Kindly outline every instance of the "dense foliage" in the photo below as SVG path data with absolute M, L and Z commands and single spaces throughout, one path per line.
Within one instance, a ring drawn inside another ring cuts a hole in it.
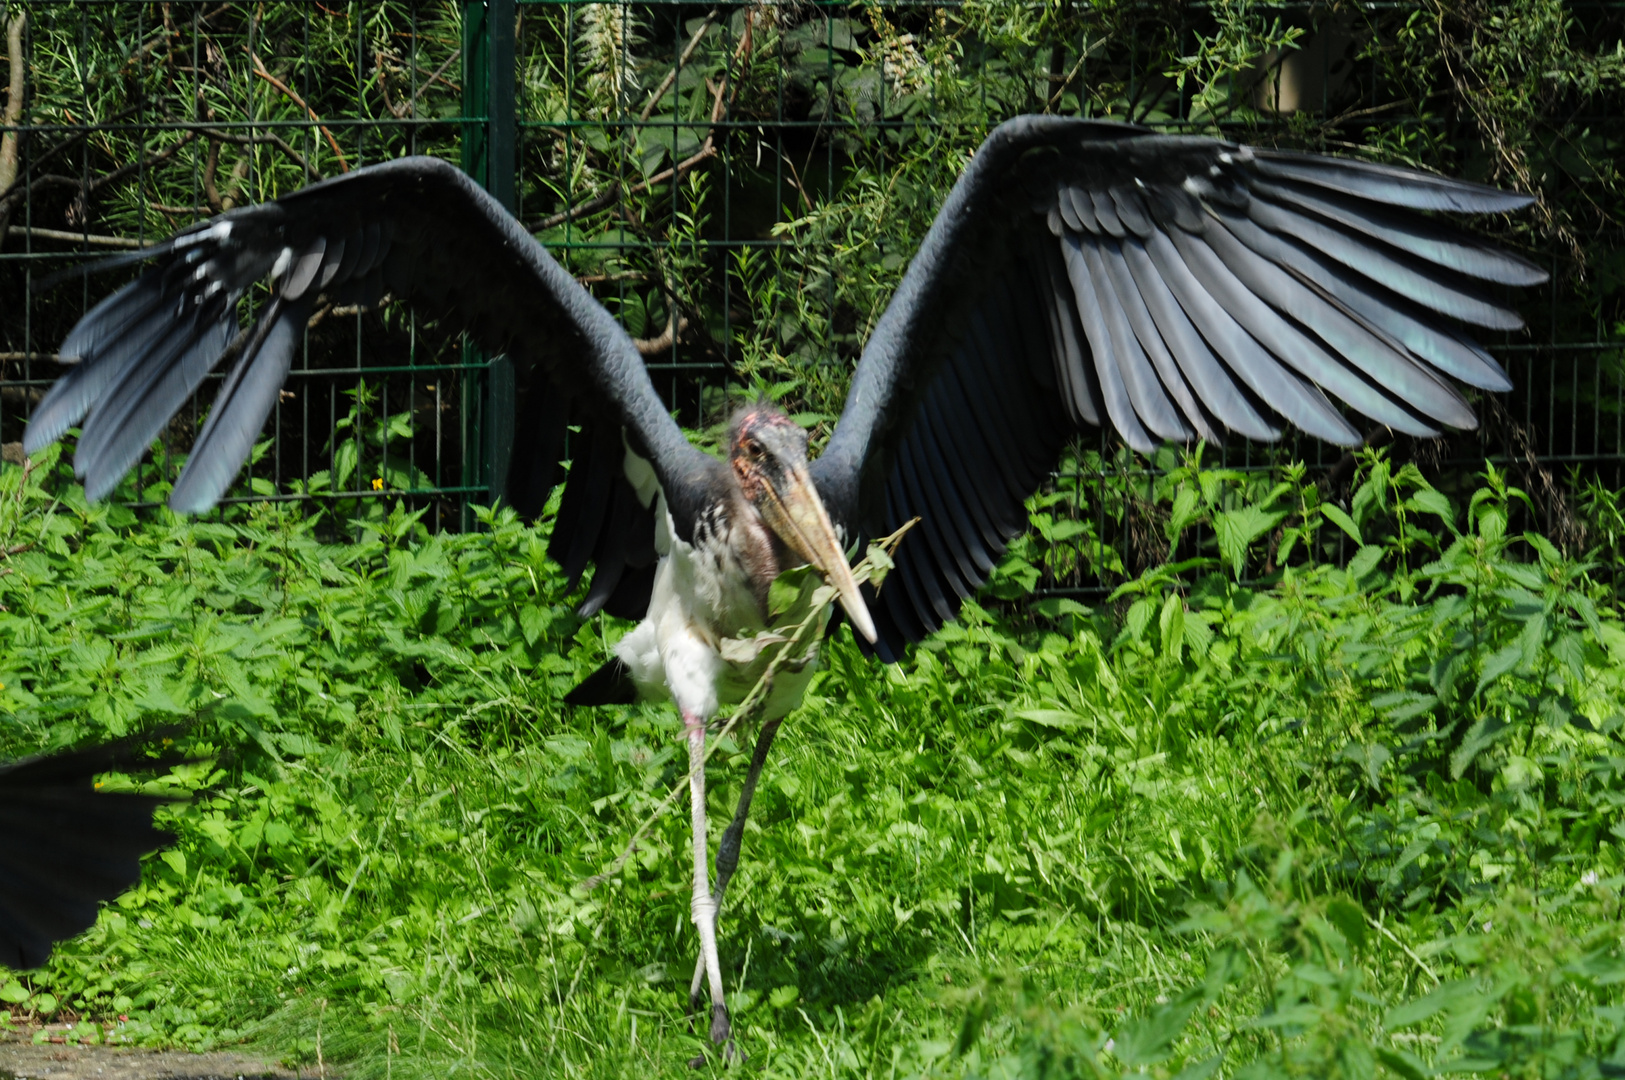
M 714 424 L 729 384 L 765 383 L 825 434 L 857 351 L 962 160 L 996 121 L 1021 110 L 1078 112 L 1428 166 L 1539 192 L 1538 212 L 1484 227 L 1558 269 L 1554 293 L 1529 309 L 1537 342 L 1590 342 L 1577 351 L 1508 343 L 1518 393 L 1481 445 L 1412 446 L 1307 470 L 1319 447 L 1164 452 L 1147 471 L 1106 440 L 1080 448 L 1048 491 L 981 604 L 893 669 L 863 659 L 845 631 L 771 759 L 721 933 L 748 1070 L 779 1076 L 1426 1076 L 1437 1070 L 1578 1079 L 1624 1073 L 1625 632 L 1616 593 L 1625 523 L 1613 485 L 1585 476 L 1570 500 L 1532 453 L 1617 454 L 1620 336 L 1619 9 L 1535 1 L 1269 7 L 1238 2 L 888 5 L 523 5 L 520 32 L 520 215 L 643 340 L 688 424 Z M 558 700 L 626 626 L 576 618 L 539 529 L 483 512 L 478 533 L 449 535 L 447 503 L 401 493 L 479 481 L 459 448 L 479 399 L 457 338 L 389 306 L 378 314 L 320 311 L 309 332 L 311 366 L 351 370 L 294 384 L 243 495 L 318 494 L 323 510 L 249 501 L 205 522 L 84 502 L 58 457 L 0 469 L 0 751 L 12 755 L 182 719 L 206 761 L 163 782 L 198 792 L 144 881 L 41 973 L 0 983 L 17 1015 L 121 1022 L 126 1037 L 199 1046 L 252 1037 L 286 1058 L 367 1075 L 675 1075 L 700 1047 L 682 1017 L 691 959 L 684 815 L 655 812 L 682 777 L 675 718 L 662 709 L 568 710 Z M 49 351 L 96 290 L 28 294 L 30 274 L 67 264 L 66 230 L 130 242 L 388 154 L 461 152 L 461 4 L 5 4 L 30 13 L 19 184 L 1 193 L 0 291 L 0 360 L 39 381 L 56 374 Z M 120 492 L 126 502 L 158 500 L 200 417 L 172 424 L 159 465 Z M 750 744 L 725 738 L 709 776 L 713 820 L 727 819 Z M 1108 583 L 1089 599 L 1025 600 L 1043 582 Z M 0 399 L 0 441 L 17 439 L 31 387 Z M 652 817 L 648 840 L 602 885 L 584 888 Z M 1486 448 L 1512 458 L 1479 474 Z
M 1464 506 L 1371 455 L 1346 512 L 1292 482 L 1249 503 L 1239 474 L 1177 473 L 1160 494 L 1170 512 L 1215 532 L 1211 555 L 1138 578 L 1111 608 L 1050 599 L 1020 633 L 976 606 L 898 668 L 863 660 L 844 631 L 771 762 L 721 936 L 750 1069 L 772 1075 L 1203 1075 L 1422 1076 L 1439 1069 L 1535 1076 L 1615 1076 L 1625 1065 L 1625 941 L 1618 903 L 1625 878 L 1625 632 L 1610 596 L 1541 537 L 1507 532 L 1509 507 L 1525 497 L 1493 469 Z M 200 1045 L 253 1036 L 294 1060 L 345 1061 L 350 1075 L 445 1075 L 454 1063 L 495 1075 L 681 1073 L 697 1044 L 682 1018 L 694 941 L 688 918 L 685 814 L 663 814 L 627 865 L 587 890 L 682 776 L 675 716 L 662 709 L 569 710 L 557 701 L 626 626 L 572 615 L 540 535 L 500 512 L 477 535 L 430 535 L 403 509 L 357 519 L 353 541 L 325 544 L 314 522 L 273 503 L 198 523 L 84 505 L 62 462 L 0 471 L 0 703 L 12 752 L 183 718 L 212 760 L 170 780 L 198 793 L 174 818 L 181 842 L 44 972 L 0 988 L 24 1012 L 126 1019 L 127 1036 Z M 1311 545 L 1333 532 L 1361 545 L 1348 566 L 1288 569 L 1256 588 L 1235 582 L 1250 541 L 1222 521 L 1259 513 Z M 709 779 L 714 819 L 727 819 L 749 746 L 723 741 Z
M 767 384 L 823 439 L 838 411 L 853 362 L 948 187 L 992 125 L 1023 111 L 1135 119 L 1161 128 L 1422 166 L 1536 193 L 1536 209 L 1477 226 L 1555 270 L 1553 290 L 1524 304 L 1533 332 L 1498 343 L 1520 392 L 1504 405 L 1485 399 L 1486 433 L 1394 452 L 1420 461 L 1437 484 L 1451 470 L 1469 478 L 1488 453 L 1513 459 L 1547 533 L 1567 542 L 1571 521 L 1540 455 L 1617 462 L 1625 452 L 1616 328 L 1625 322 L 1620 116 L 1625 115 L 1621 9 L 1548 0 L 1353 3 L 971 2 L 960 4 L 520 4 L 516 41 L 516 213 L 642 341 L 660 389 L 689 426 L 704 428 L 725 416 L 727 391 Z M 117 276 L 32 296 L 39 274 L 74 264 L 81 231 L 106 244 L 146 242 L 228 207 L 284 195 L 311 179 L 413 151 L 477 166 L 483 110 L 474 91 L 481 72 L 459 60 L 468 29 L 459 0 L 371 0 L 341 4 L 36 3 L 0 5 L 1 19 L 27 12 L 17 182 L 0 196 L 0 215 L 19 231 L 1 239 L 0 320 L 0 380 L 33 379 L 0 395 L 0 443 L 19 439 L 28 396 L 61 370 L 49 358 L 71 324 Z M 485 382 L 457 335 L 393 303 L 374 313 L 319 309 L 297 375 L 274 419 L 275 446 L 254 464 L 254 478 L 289 494 L 313 473 L 363 489 L 373 477 L 345 470 L 328 435 L 367 366 L 404 480 L 431 525 L 467 527 L 457 504 L 493 479 L 484 462 Z M 1099 522 L 1128 574 L 1167 554 L 1139 544 L 1138 501 L 1124 495 Z M 1136 466 L 1110 437 L 1089 440 L 1076 465 L 1092 484 L 1122 485 Z M 1277 449 L 1233 443 L 1227 464 L 1332 463 L 1314 443 Z M 203 419 L 199 408 L 164 432 L 167 450 L 184 454 Z

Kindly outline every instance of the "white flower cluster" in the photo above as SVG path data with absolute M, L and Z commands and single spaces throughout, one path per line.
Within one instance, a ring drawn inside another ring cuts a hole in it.
M 587 73 L 586 86 L 600 112 L 608 117 L 616 114 L 637 88 L 637 78 L 631 49 L 640 29 L 629 7 L 623 3 L 602 2 L 585 4 L 579 9 L 580 31 L 576 40 L 583 50 L 582 67 Z

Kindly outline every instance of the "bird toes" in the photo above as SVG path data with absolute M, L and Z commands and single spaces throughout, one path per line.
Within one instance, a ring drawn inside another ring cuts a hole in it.
M 726 1006 L 720 1002 L 713 1004 L 710 1037 L 713 1045 L 722 1045 L 726 1047 L 725 1057 L 731 1056 L 732 1051 L 730 1018 Z
M 724 1065 L 729 1066 L 745 1063 L 746 1055 L 739 1051 L 731 1035 L 731 1024 L 728 1012 L 724 1005 L 718 1003 L 713 1005 L 710 1037 L 712 1044 L 721 1048 L 721 1055 Z M 689 1068 L 698 1069 L 706 1067 L 708 1063 L 707 1055 L 701 1054 L 689 1059 Z M 695 1009 L 691 1010 L 690 1015 L 691 1024 Z

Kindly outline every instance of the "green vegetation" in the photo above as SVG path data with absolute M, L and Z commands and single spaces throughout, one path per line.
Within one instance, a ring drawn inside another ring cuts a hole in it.
M 824 435 L 860 346 L 966 154 L 1004 116 L 1047 108 L 1416 164 L 1539 192 L 1539 211 L 1483 227 L 1558 269 L 1554 294 L 1528 306 L 1536 340 L 1605 346 L 1510 355 L 1520 392 L 1486 439 L 1364 456 L 1336 482 L 1292 462 L 1316 449 L 1228 448 L 1259 472 L 1166 451 L 1146 471 L 1107 440 L 1079 448 L 978 606 L 894 669 L 863 659 L 844 630 L 770 761 L 722 926 L 723 957 L 751 1076 L 1429 1076 L 1434 1070 L 1545 1078 L 1625 1075 L 1625 649 L 1618 485 L 1585 473 L 1569 499 L 1529 453 L 1618 454 L 1622 297 L 1618 11 L 1541 0 L 1276 8 L 1238 1 L 1192 6 L 1157 3 L 773 6 L 523 5 L 520 35 L 520 215 L 629 326 L 683 366 L 660 375 L 687 424 L 714 424 L 729 384 L 765 383 Z M 45 971 L 0 983 L 16 1014 L 121 1021 L 126 1038 L 196 1046 L 256 1039 L 275 1056 L 364 1076 L 689 1075 L 681 1063 L 702 1048 L 682 1016 L 692 961 L 684 814 L 659 816 L 631 859 L 590 891 L 683 774 L 676 718 L 662 709 L 568 710 L 558 701 L 626 626 L 576 617 L 538 529 L 483 511 L 478 533 L 448 535 L 449 504 L 405 493 L 465 482 L 463 415 L 478 398 L 457 338 L 392 306 L 377 314 L 317 313 L 307 362 L 351 371 L 298 383 L 241 494 L 316 494 L 317 506 L 247 501 L 202 522 L 84 501 L 55 450 L 25 470 L 0 466 L 0 751 L 9 756 L 182 719 L 210 760 L 165 782 L 198 792 L 172 819 L 181 841 Z M 462 140 L 458 3 L 288 4 L 30 4 L 21 186 L 0 194 L 0 222 L 129 241 L 408 149 L 457 158 Z M 98 288 L 29 295 L 30 274 L 65 265 L 74 244 L 34 232 L 1 236 L 0 347 L 11 357 L 52 349 Z M 160 501 L 202 415 L 171 425 L 163 453 L 119 498 Z M 724 739 L 708 778 L 713 822 L 728 819 L 750 744 Z M 27 398 L 2 397 L 0 442 L 18 439 Z M 1092 607 L 1035 587 L 1105 583 Z M 1569 446 L 1528 418 L 1578 416 Z M 355 364 L 453 364 L 360 379 Z
M 1538 536 L 1508 533 L 1509 510 L 1525 497 L 1494 470 L 1464 505 L 1371 454 L 1345 513 L 1290 479 L 1254 498 L 1238 474 L 1175 471 L 1155 499 L 1182 528 L 1203 523 L 1213 537 L 1195 561 L 1138 578 L 1113 606 L 1044 600 L 1022 631 L 977 606 L 898 668 L 863 660 L 845 630 L 771 760 L 722 936 L 752 1074 L 858 1076 L 1286 1075 L 1423 1077 L 1435 1068 L 1523 1076 L 1615 1076 L 1625 1065 L 1625 946 L 1618 900 L 1625 881 L 1625 633 L 1613 595 Z M 349 1075 L 679 1075 L 699 1047 L 683 1020 L 691 953 L 683 813 L 661 816 L 634 857 L 591 892 L 581 882 L 609 866 L 682 772 L 676 717 L 664 709 L 568 710 L 557 701 L 625 626 L 573 616 L 539 534 L 500 512 L 478 534 L 430 536 L 401 508 L 356 521 L 357 538 L 325 544 L 316 523 L 274 503 L 197 523 L 84 504 L 61 462 L 0 471 L 0 684 L 11 752 L 188 717 L 197 747 L 222 756 L 178 777 L 198 797 L 173 817 L 181 842 L 44 972 L 0 988 L 22 1011 L 126 1018 L 126 1036 L 203 1046 L 252 1037 L 293 1060 L 343 1064 Z M 1258 519 L 1310 549 L 1341 535 L 1360 545 L 1349 565 L 1291 567 L 1253 587 L 1235 582 Z M 749 742 L 722 746 L 708 778 L 714 820 L 727 820 Z

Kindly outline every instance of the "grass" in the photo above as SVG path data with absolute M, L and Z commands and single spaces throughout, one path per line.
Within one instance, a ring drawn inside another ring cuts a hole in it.
M 1218 539 L 1179 576 L 1153 571 L 1110 607 L 1051 600 L 1024 626 L 977 607 L 900 666 L 862 658 L 844 630 L 771 757 L 722 929 L 722 952 L 748 1073 L 763 1076 L 1428 1075 L 1436 1068 L 1524 1076 L 1614 1076 L 1624 1064 L 1620 914 L 1625 636 L 1610 594 L 1539 538 L 1505 531 L 1519 494 L 1492 472 L 1466 509 L 1370 457 L 1349 523 L 1367 543 L 1348 569 L 1303 563 L 1255 587 L 1237 584 L 1215 517 L 1247 508 L 1197 512 Z M 702 1049 L 683 1018 L 695 940 L 688 918 L 685 814 L 666 814 L 624 869 L 591 893 L 579 886 L 610 863 L 661 796 L 683 778 L 676 717 L 661 709 L 569 710 L 557 701 L 625 626 L 573 616 L 538 533 L 499 513 L 478 534 L 427 536 L 403 510 L 357 518 L 351 536 L 268 503 L 202 523 L 87 506 L 51 457 L 31 473 L 0 471 L 0 530 L 11 553 L 0 581 L 0 708 L 14 753 L 184 716 L 214 761 L 177 776 L 197 797 L 173 818 L 181 840 L 44 971 L 0 987 L 16 1012 L 126 1019 L 135 1040 L 209 1047 L 249 1039 L 283 1060 L 365 1076 L 688 1075 L 683 1060 Z M 713 822 L 729 817 L 749 741 L 719 751 L 708 776 Z M 1338 526 L 1321 512 L 1287 518 L 1312 547 Z

